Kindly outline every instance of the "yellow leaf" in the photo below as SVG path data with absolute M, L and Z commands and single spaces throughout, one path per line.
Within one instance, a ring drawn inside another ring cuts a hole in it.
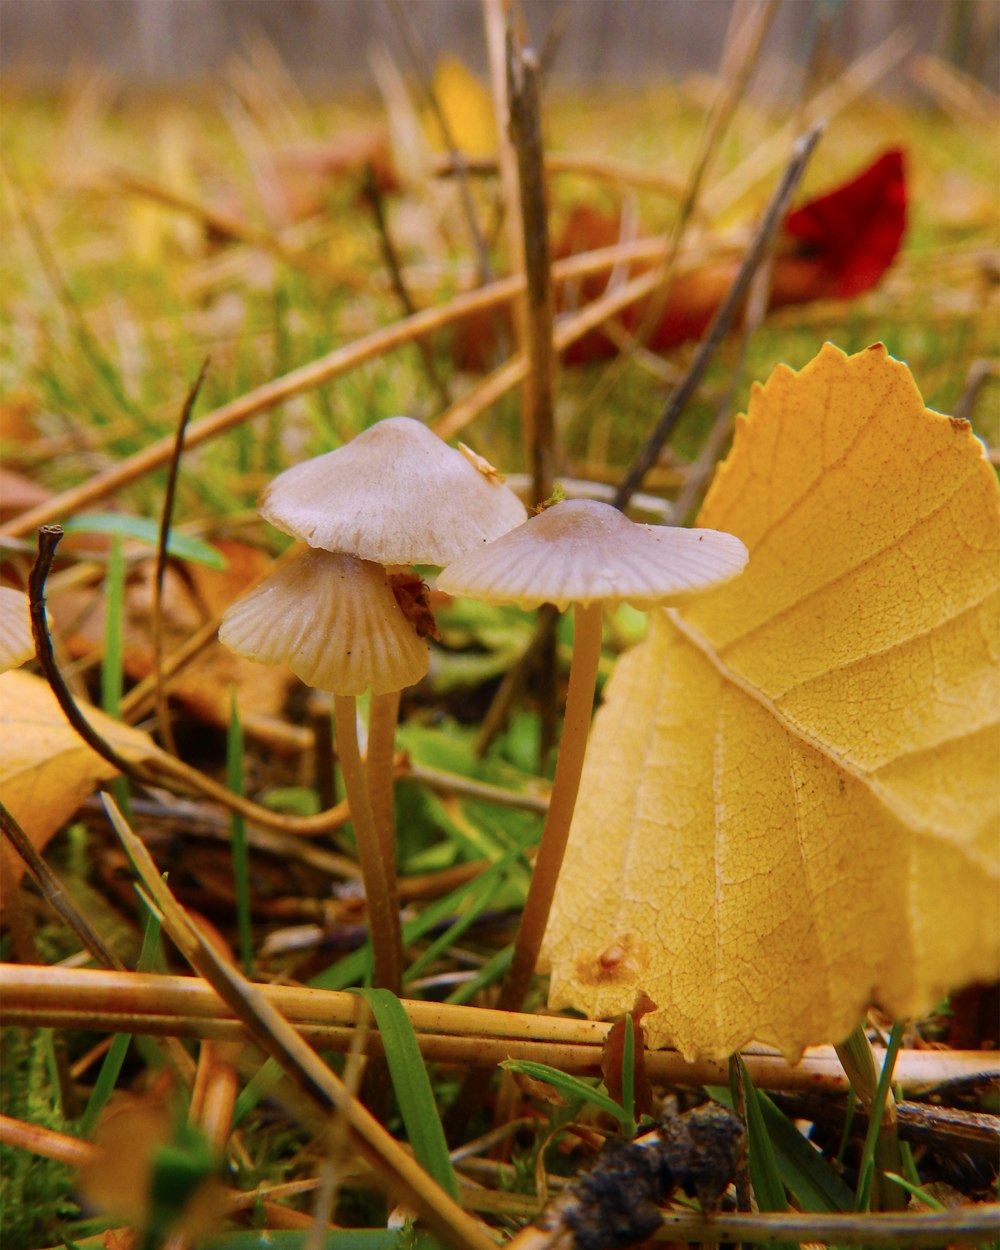
M 1000 788 L 997 783 L 1000 754 L 1000 514 L 996 479 L 967 423 L 927 411 L 908 371 L 879 345 L 849 358 L 829 344 L 798 374 L 781 365 L 754 394 L 696 524 L 733 532 L 748 545 L 751 560 L 742 578 L 683 609 L 655 614 L 648 638 L 620 661 L 593 730 L 574 825 L 545 945 L 552 972 L 550 1003 L 605 1017 L 627 1010 L 642 990 L 659 1005 L 645 1021 L 653 1045 L 673 1044 L 689 1057 L 727 1055 L 751 1040 L 772 1044 L 793 1059 L 807 1045 L 843 1040 L 871 1002 L 898 1018 L 928 1010 L 947 989 L 1000 974 Z
M 19 823 L 37 850 L 41 851 L 49 839 L 69 819 L 98 783 L 116 775 L 115 768 L 86 745 L 66 720 L 46 682 L 32 674 L 14 670 L 0 675 L 0 800 Z M 113 720 L 94 708 L 83 704 L 82 710 L 96 730 L 123 756 L 136 762 L 154 756 L 158 750 L 146 734 Z M 22 874 L 22 863 L 4 840 L 0 847 L 0 905 L 8 901 Z
M 456 58 L 444 57 L 437 63 L 433 80 L 433 88 L 436 100 L 446 120 L 450 137 L 458 151 L 468 156 L 493 156 L 497 149 L 497 127 L 490 93 L 470 71 Z M 437 150 L 443 150 L 448 146 L 436 115 L 428 109 L 424 115 L 424 126 L 428 139 Z

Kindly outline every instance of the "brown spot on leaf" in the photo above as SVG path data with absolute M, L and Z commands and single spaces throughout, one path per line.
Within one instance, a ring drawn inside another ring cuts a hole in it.
M 649 963 L 649 952 L 645 942 L 637 934 L 627 934 L 616 939 L 593 956 L 580 959 L 577 963 L 577 973 L 583 984 L 630 984 L 640 976 Z

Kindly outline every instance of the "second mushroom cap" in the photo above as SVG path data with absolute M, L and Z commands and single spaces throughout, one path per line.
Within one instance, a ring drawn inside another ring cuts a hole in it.
M 747 549 L 737 537 L 720 531 L 637 524 L 609 505 L 588 499 L 559 502 L 481 549 L 470 551 L 449 564 L 436 581 L 442 591 L 498 602 L 509 602 L 527 610 L 549 602 L 564 610 L 570 603 L 627 602 L 642 610 L 680 600 L 741 573 L 747 561 Z

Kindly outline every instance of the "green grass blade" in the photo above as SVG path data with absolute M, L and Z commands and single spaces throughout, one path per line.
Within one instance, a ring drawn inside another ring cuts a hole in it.
M 466 1003 L 482 989 L 500 980 L 505 974 L 510 964 L 513 952 L 513 942 L 500 951 L 485 964 L 476 975 L 453 991 L 444 1001 L 449 1004 L 461 1005 Z
M 245 819 L 234 810 L 230 817 L 232 856 L 240 959 L 245 975 L 252 979 L 254 958 L 251 922 L 249 855 Z M 235 685 L 231 689 L 231 710 L 227 741 L 227 783 L 233 793 L 242 796 L 244 792 L 243 764 L 244 748 L 242 728 L 238 712 Z
M 623 1127 L 627 1127 L 631 1118 L 624 1108 L 599 1087 L 591 1085 L 585 1080 L 563 1072 L 548 1065 L 528 1060 L 507 1060 L 498 1065 L 509 1071 L 520 1072 L 534 1079 L 545 1082 L 571 1101 L 583 1101 L 591 1104 L 615 1118 Z
M 132 1034 L 116 1034 L 105 1056 L 81 1119 L 80 1130 L 82 1137 L 89 1139 L 100 1115 L 115 1087 L 132 1039 Z M 151 970 L 157 962 L 159 949 L 160 919 L 150 911 L 147 916 L 142 946 L 137 964 L 137 970 L 142 972 Z
M 527 836 L 473 881 L 465 884 L 429 906 L 418 916 L 403 925 L 404 943 L 408 945 L 418 940 L 438 923 L 461 907 L 469 891 L 477 887 L 485 890 L 491 881 L 500 879 L 520 861 L 525 849 L 534 839 L 534 834 Z M 370 973 L 371 961 L 370 948 L 367 946 L 344 957 L 309 982 L 310 987 L 331 990 L 343 990 L 363 984 Z M 282 1069 L 273 1059 L 268 1058 L 238 1096 L 234 1111 L 234 1125 L 238 1124 L 281 1081 Z M 492 963 L 498 967 L 493 975 L 503 974 L 505 958 L 508 962 L 511 954 L 503 951 Z M 487 968 L 479 974 L 488 984 Z M 475 991 L 470 988 L 469 997 Z
M 383 989 L 363 989 L 358 991 L 371 1006 L 381 1037 L 395 1095 L 411 1147 L 418 1162 L 452 1198 L 459 1200 L 458 1183 L 450 1157 L 434 1094 L 412 1025 L 399 999 L 391 991 Z
M 859 1165 L 859 1182 L 855 1202 L 855 1210 L 862 1211 L 869 1209 L 871 1198 L 871 1190 L 876 1174 L 876 1155 L 882 1124 L 882 1118 L 891 1087 L 892 1077 L 898 1052 L 902 1042 L 904 1027 L 903 1022 L 897 1022 L 892 1027 L 873 1101 L 869 1111 L 869 1121 Z
M 781 1180 L 803 1211 L 835 1213 L 852 1211 L 854 1199 L 853 1194 L 840 1175 L 809 1142 L 774 1102 L 763 1091 L 757 1091 L 756 1098 L 773 1151 Z M 716 1100 L 733 1110 L 733 1100 L 728 1090 L 712 1087 L 709 1091 Z
M 784 1186 L 771 1140 L 760 1097 L 741 1058 L 737 1057 L 737 1063 L 744 1084 L 749 1148 L 749 1169 L 755 1195 L 760 1211 L 782 1212 L 788 1209 Z
M 404 984 L 413 981 L 442 953 L 448 950 L 477 919 L 493 900 L 503 883 L 501 878 L 494 877 L 487 882 L 486 886 L 479 889 L 464 913 L 422 952 L 407 970 L 404 976 Z
M 155 548 L 159 540 L 159 522 L 150 518 L 114 513 L 86 513 L 66 520 L 63 524 L 65 533 L 97 533 L 114 535 L 117 539 L 128 538 L 143 542 Z M 215 548 L 202 540 L 170 530 L 166 551 L 170 556 L 222 571 L 227 567 L 226 558 Z
M 316 1238 L 314 1231 L 266 1230 L 247 1230 L 231 1232 L 201 1243 L 205 1250 L 440 1250 L 440 1241 L 426 1230 L 404 1228 L 400 1229 L 346 1229 L 327 1232 Z

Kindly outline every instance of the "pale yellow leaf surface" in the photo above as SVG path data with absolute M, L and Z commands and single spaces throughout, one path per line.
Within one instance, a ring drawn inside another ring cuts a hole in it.
M 50 838 L 62 827 L 97 785 L 117 774 L 115 768 L 85 744 L 65 718 L 46 682 L 33 674 L 14 670 L 0 675 L 0 801 L 17 820 L 37 850 L 41 852 Z M 115 721 L 89 705 L 82 705 L 82 710 L 95 729 L 124 757 L 136 762 L 153 757 L 158 749 L 145 733 Z M 7 901 L 23 873 L 21 862 L 4 839 L 0 847 L 0 905 Z
M 829 344 L 798 374 L 781 365 L 754 394 L 696 524 L 739 535 L 751 552 L 743 577 L 679 610 L 655 613 L 647 639 L 619 662 L 594 725 L 572 832 L 544 948 L 552 973 L 550 1003 L 600 1017 L 628 1010 L 642 990 L 659 1006 L 644 1022 L 653 1045 L 673 1044 L 689 1057 L 725 1055 L 755 1039 L 794 1057 L 808 1045 L 842 1040 L 873 1002 L 897 1018 L 929 1010 L 946 990 L 1000 973 L 1000 514 L 996 478 L 967 424 L 926 410 L 907 368 L 877 346 L 849 358 Z
M 497 127 L 491 93 L 458 59 L 444 56 L 436 65 L 433 80 L 435 98 L 447 124 L 449 137 L 459 152 L 467 156 L 493 157 L 497 149 Z M 429 107 L 424 113 L 424 126 L 429 140 L 437 150 L 445 151 L 448 145 L 437 116 Z

